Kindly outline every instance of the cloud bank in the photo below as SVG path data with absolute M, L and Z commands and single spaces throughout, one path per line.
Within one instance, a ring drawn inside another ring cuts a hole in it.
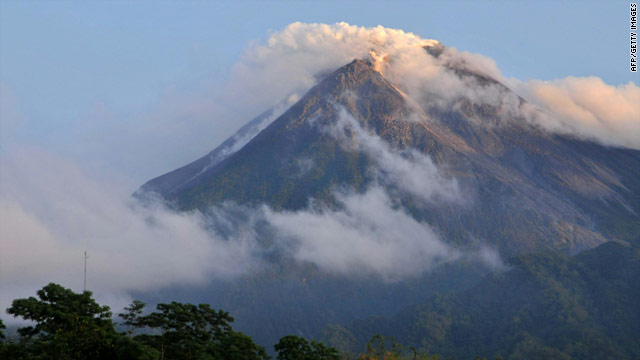
M 584 78 L 572 77 L 549 81 L 530 80 L 525 82 L 514 80 L 508 81 L 514 90 L 541 108 L 545 113 L 539 113 L 532 119 L 538 124 L 551 131 L 560 133 L 571 134 L 581 137 L 596 140 L 607 145 L 623 146 L 640 150 L 640 87 L 631 82 L 624 85 L 614 86 L 604 83 L 600 78 L 592 76 Z
M 197 213 L 175 213 L 158 204 L 145 207 L 132 201 L 127 190 L 118 188 L 112 180 L 106 182 L 88 176 L 72 162 L 38 150 L 21 149 L 1 158 L 0 225 L 0 295 L 0 304 L 6 306 L 13 297 L 29 295 L 48 282 L 54 281 L 81 292 L 83 277 L 83 251 L 88 249 L 88 288 L 97 290 L 97 295 L 122 294 L 131 290 L 147 291 L 173 284 L 201 284 L 213 277 L 230 277 L 252 270 L 257 264 L 253 259 L 255 249 L 252 237 L 242 235 L 228 241 L 208 231 L 204 217 Z
M 326 272 L 356 276 L 375 275 L 391 281 L 417 275 L 447 261 L 452 261 L 458 257 L 457 252 L 443 242 L 429 225 L 417 221 L 402 209 L 394 205 L 388 195 L 379 187 L 374 187 L 362 194 L 344 193 L 338 194 L 337 199 L 342 206 L 339 210 L 323 208 L 318 209 L 314 208 L 297 212 L 277 212 L 267 209 L 265 214 L 267 220 L 275 229 L 297 260 L 313 263 Z

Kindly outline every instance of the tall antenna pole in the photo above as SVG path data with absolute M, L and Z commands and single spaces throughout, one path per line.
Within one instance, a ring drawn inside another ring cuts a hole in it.
M 84 252 L 84 283 L 83 292 L 87 291 L 87 261 L 88 257 L 86 249 Z

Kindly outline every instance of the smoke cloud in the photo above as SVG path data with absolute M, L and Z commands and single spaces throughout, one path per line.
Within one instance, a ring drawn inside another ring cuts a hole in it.
M 317 83 L 319 77 L 331 72 L 356 58 L 367 58 L 373 49 L 384 58 L 384 54 L 401 50 L 414 51 L 422 46 L 437 44 L 436 40 L 425 40 L 411 33 L 382 27 L 368 28 L 353 26 L 346 23 L 339 23 L 334 25 L 294 23 L 282 30 L 271 35 L 266 44 L 254 44 L 247 52 L 243 58 L 233 69 L 233 79 L 230 83 L 229 91 L 236 96 L 253 99 L 264 108 L 271 106 L 292 94 L 302 94 Z
M 247 95 L 265 108 L 292 94 L 301 95 L 317 82 L 319 78 L 356 58 L 369 59 L 380 72 L 420 107 L 427 108 L 432 106 L 451 107 L 462 97 L 475 103 L 493 105 L 508 118 L 525 118 L 550 131 L 591 139 L 608 145 L 640 148 L 640 107 L 638 86 L 631 82 L 625 85 L 613 86 L 606 84 L 598 77 L 577 78 L 573 77 L 551 81 L 530 80 L 526 82 L 503 77 L 495 61 L 479 54 L 474 54 L 443 46 L 437 40 L 425 39 L 412 33 L 381 27 L 368 28 L 339 23 L 333 25 L 294 23 L 271 35 L 265 44 L 254 44 L 234 69 L 229 92 L 239 95 Z M 522 109 L 517 95 L 506 90 L 504 86 L 484 79 L 491 79 L 502 83 L 540 108 L 542 112 Z M 483 78 L 466 75 L 470 73 L 480 74 Z M 431 48 L 431 56 L 424 47 Z
M 528 117 L 549 131 L 561 133 L 572 134 L 585 138 L 596 140 L 607 145 L 623 146 L 640 150 L 640 87 L 631 82 L 624 85 L 612 86 L 605 83 L 598 77 L 579 78 L 575 77 L 568 77 L 563 79 L 548 81 L 530 80 L 526 82 L 511 80 L 510 85 L 524 97 L 540 107 L 544 112 L 538 112 Z

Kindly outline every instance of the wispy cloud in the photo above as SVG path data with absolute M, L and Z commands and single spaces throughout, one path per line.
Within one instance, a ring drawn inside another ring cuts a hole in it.
M 431 269 L 437 265 L 455 259 L 458 255 L 454 249 L 444 243 L 428 224 L 417 221 L 392 201 L 381 187 L 372 187 L 362 194 L 350 193 L 337 193 L 337 199 L 341 206 L 341 209 L 315 208 L 294 212 L 278 212 L 266 209 L 266 219 L 277 231 L 287 248 L 291 249 L 294 258 L 299 261 L 309 262 L 328 272 L 351 276 L 377 275 L 386 280 L 397 280 L 410 276 L 414 276 Z
M 29 289 L 29 294 L 48 282 L 54 281 L 81 291 L 83 251 L 87 248 L 90 256 L 88 268 L 89 289 L 95 290 L 99 296 L 112 293 L 121 294 L 131 290 L 143 291 L 180 283 L 196 284 L 205 282 L 212 277 L 232 277 L 250 270 L 258 264 L 252 260 L 255 248 L 252 236 L 242 235 L 226 240 L 208 231 L 205 218 L 198 213 L 178 213 L 167 209 L 158 203 L 144 207 L 131 200 L 127 189 L 119 188 L 115 182 L 89 177 L 74 163 L 42 151 L 21 149 L 2 156 L 0 203 L 0 295 L 0 305 L 6 306 L 13 297 L 23 294 L 20 289 Z
M 508 82 L 515 91 L 538 106 L 544 111 L 530 114 L 529 118 L 550 131 L 575 135 L 586 138 L 596 140 L 608 145 L 624 146 L 640 150 L 640 87 L 631 82 L 624 85 L 614 86 L 606 84 L 599 77 L 568 77 L 563 79 L 548 81 L 531 80 L 524 82 L 512 79 Z
M 451 202 L 461 202 L 461 195 L 459 186 L 455 178 L 448 178 L 440 171 L 428 156 L 413 149 L 407 149 L 403 150 L 395 149 L 375 133 L 362 127 L 358 121 L 342 107 L 338 107 L 338 118 L 325 130 L 338 139 L 342 145 L 350 151 L 361 151 L 367 154 L 377 164 L 373 170 L 378 172 L 378 176 L 381 180 L 394 185 L 402 191 L 426 202 L 446 201 Z

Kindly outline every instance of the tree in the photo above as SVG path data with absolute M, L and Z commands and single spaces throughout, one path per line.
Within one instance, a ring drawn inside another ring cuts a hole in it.
M 1 318 L 0 321 L 0 341 L 4 340 L 5 338 L 4 329 L 5 331 L 6 327 L 3 322 Z
M 366 355 L 372 358 L 388 359 L 392 359 L 401 358 L 402 353 L 403 349 L 402 345 L 398 343 L 395 339 L 385 337 L 380 334 L 375 334 L 372 338 L 367 344 L 366 347 L 367 351 Z M 390 347 L 386 346 L 389 342 Z
M 412 347 L 407 351 L 402 344 L 398 343 L 394 338 L 386 337 L 376 333 L 366 345 L 366 352 L 358 355 L 357 360 L 402 360 L 406 359 L 419 360 L 437 360 L 440 358 L 438 354 L 430 355 L 425 353 L 421 353 L 416 349 Z
M 270 359 L 265 350 L 265 349 L 255 344 L 252 338 L 244 334 L 244 333 L 232 331 L 232 332 L 214 342 L 209 349 L 208 353 L 212 355 L 214 359 L 219 360 L 265 360 Z
M 6 328 L 1 318 L 0 320 L 0 358 L 5 358 L 6 346 L 4 342 L 5 337 L 4 332 L 4 331 Z
M 293 335 L 288 335 L 281 338 L 274 348 L 277 353 L 277 360 L 337 360 L 340 358 L 337 349 L 332 347 L 328 347 L 322 343 L 320 343 L 313 341 L 310 344 L 306 339 Z
M 255 344 L 252 339 L 245 335 L 232 330 L 231 323 L 233 319 L 226 311 L 212 309 L 208 304 L 197 305 L 174 302 L 167 304 L 158 304 L 155 312 L 139 318 L 139 324 L 159 331 L 160 335 L 142 334 L 133 338 L 157 349 L 160 353 L 160 359 L 215 359 L 226 360 L 247 359 L 247 360 L 268 358 L 264 349 Z
M 312 339 L 311 344 L 313 355 L 313 360 L 337 360 L 340 358 L 338 350 L 336 348 L 327 346 L 324 343 L 313 340 Z
M 131 337 L 136 329 L 144 327 L 141 315 L 146 304 L 140 300 L 134 300 L 129 306 L 124 308 L 127 312 L 118 314 L 119 317 L 126 321 L 122 324 L 128 326 L 127 335 Z
M 6 344 L 0 341 L 0 359 L 36 359 L 77 360 L 90 359 L 143 360 L 172 359 L 225 360 L 269 360 L 265 349 L 255 344 L 249 336 L 233 330 L 230 324 L 234 320 L 226 311 L 212 309 L 208 304 L 193 305 L 175 302 L 157 305 L 155 312 L 142 317 L 145 304 L 137 299 L 119 315 L 130 329 L 125 333 L 118 333 L 114 328 L 109 307 L 98 305 L 88 291 L 78 294 L 52 282 L 37 292 L 38 296 L 14 300 L 7 312 L 15 317 L 21 317 L 36 324 L 18 329 L 20 336 L 19 342 Z M 149 328 L 151 332 L 133 336 L 136 328 Z M 4 323 L 0 320 L 0 340 L 4 338 Z
M 311 349 L 307 340 L 293 335 L 288 335 L 281 338 L 274 348 L 277 353 L 277 360 L 304 360 L 308 359 Z
M 32 297 L 14 300 L 7 312 L 15 317 L 19 317 L 35 322 L 35 326 L 29 326 L 18 329 L 18 333 L 25 339 L 32 341 L 32 348 L 39 358 L 48 359 L 111 359 L 115 357 L 115 343 L 119 336 L 113 326 L 109 306 L 100 306 L 92 297 L 92 293 L 88 291 L 78 294 L 57 284 L 50 283 L 37 292 L 38 298 Z

